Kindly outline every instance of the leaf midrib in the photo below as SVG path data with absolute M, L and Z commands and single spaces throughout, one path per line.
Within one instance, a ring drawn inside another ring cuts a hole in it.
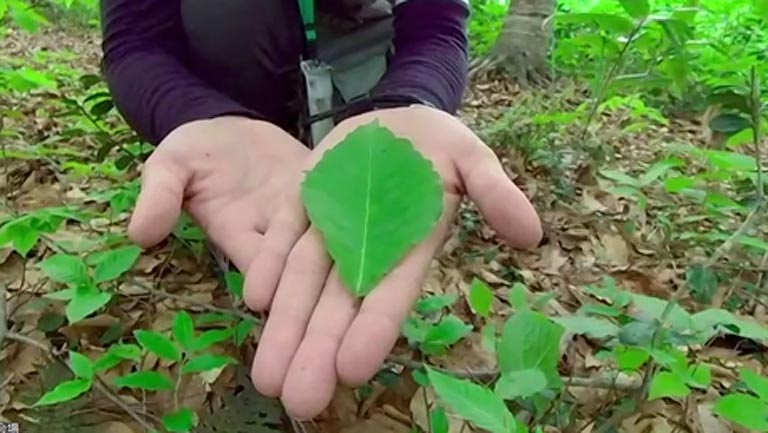
M 362 243 L 361 248 L 360 262 L 357 281 L 355 289 L 358 294 L 361 290 L 363 277 L 365 275 L 365 271 L 368 243 L 368 235 L 370 220 L 371 201 L 372 165 L 372 144 L 370 144 L 366 146 L 367 148 L 368 154 L 366 170 L 367 174 L 365 208 L 364 212 L 363 223 Z

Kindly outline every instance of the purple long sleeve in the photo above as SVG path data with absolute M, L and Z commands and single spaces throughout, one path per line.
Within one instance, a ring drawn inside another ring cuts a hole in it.
M 461 0 L 410 0 L 396 6 L 394 23 L 395 33 L 395 54 L 386 74 L 373 92 L 375 94 L 393 94 L 413 96 L 426 101 L 441 109 L 453 114 L 459 107 L 466 84 L 468 72 L 468 40 L 466 28 L 469 11 L 468 4 Z
M 255 111 L 244 107 L 216 90 L 197 76 L 183 64 L 186 50 L 180 17 L 178 0 L 102 0 L 103 50 L 103 62 L 105 76 L 117 108 L 132 128 L 147 141 L 156 144 L 175 128 L 190 121 L 230 114 L 259 117 Z
M 268 120 L 283 126 L 292 124 L 286 109 L 278 106 L 288 100 L 294 89 L 289 68 L 298 65 L 298 56 L 301 51 L 301 32 L 295 0 L 261 0 L 255 3 L 240 1 L 246 7 L 254 8 L 255 12 L 222 11 L 238 1 L 185 0 L 186 7 L 211 8 L 196 17 L 183 16 L 181 0 L 101 0 L 103 33 L 103 69 L 117 109 L 141 137 L 156 145 L 172 130 L 189 121 L 225 115 L 240 115 Z M 467 73 L 467 50 L 466 23 L 470 7 L 462 0 L 408 0 L 395 7 L 395 54 L 387 72 L 373 93 L 415 96 L 449 112 L 455 112 L 461 100 Z M 255 64 L 261 64 L 261 74 L 242 72 Z M 227 13 L 245 17 L 238 26 Z M 222 46 L 213 43 L 216 37 L 226 41 Z M 237 62 L 232 63 L 233 54 L 243 56 Z M 270 5 L 279 5 L 279 11 L 269 9 Z

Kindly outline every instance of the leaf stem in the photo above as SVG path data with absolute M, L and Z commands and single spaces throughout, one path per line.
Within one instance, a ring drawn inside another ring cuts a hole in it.
M 631 378 L 627 378 L 613 374 L 606 374 L 606 375 L 587 377 L 562 377 L 563 381 L 567 382 L 569 386 L 586 388 L 615 389 L 625 391 L 633 391 L 638 390 L 641 386 L 640 381 Z M 499 377 L 500 373 L 496 369 L 476 371 L 460 371 L 444 369 L 404 357 L 392 355 L 387 358 L 387 362 L 407 368 L 416 370 L 417 369 L 427 368 L 462 379 L 467 379 L 474 380 L 485 383 L 491 382 Z
M 629 35 L 620 52 L 617 58 L 604 78 L 598 91 L 597 96 L 580 135 L 580 140 L 584 140 L 588 131 L 590 125 L 597 114 L 600 105 L 605 97 L 609 86 L 622 66 L 631 45 L 634 41 L 636 36 L 644 26 L 649 17 L 644 17 L 635 27 Z

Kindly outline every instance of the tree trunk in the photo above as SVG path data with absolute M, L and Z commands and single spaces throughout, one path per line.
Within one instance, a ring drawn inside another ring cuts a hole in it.
M 503 66 L 522 85 L 542 83 L 549 78 L 548 55 L 551 39 L 553 35 L 553 18 L 556 8 L 556 0 L 512 0 L 509 13 L 505 21 L 503 29 L 494 47 L 486 60 L 486 66 Z

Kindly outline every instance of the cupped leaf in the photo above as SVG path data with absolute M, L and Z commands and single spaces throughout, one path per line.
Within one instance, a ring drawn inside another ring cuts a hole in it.
M 443 212 L 443 189 L 441 180 L 432 163 L 418 152 L 409 140 L 395 136 L 389 129 L 374 121 L 355 129 L 340 143 L 326 152 L 318 164 L 307 174 L 302 186 L 302 196 L 310 221 L 322 234 L 329 253 L 335 261 L 342 279 L 350 291 L 357 296 L 366 296 L 381 280 L 411 249 L 430 235 Z
M 143 330 L 136 330 L 134 334 L 138 342 L 144 349 L 154 353 L 159 357 L 171 361 L 181 361 L 181 352 L 177 344 L 164 335 L 153 331 Z
M 428 368 L 427 373 L 430 382 L 439 398 L 454 412 L 461 417 L 473 423 L 478 427 L 494 433 L 513 433 L 517 431 L 517 422 L 501 398 L 488 389 L 467 380 L 459 379 Z
M 89 390 L 92 384 L 91 380 L 82 378 L 72 380 L 63 382 L 58 385 L 52 390 L 43 395 L 33 406 L 44 406 L 56 404 L 67 401 L 74 400 Z
M 161 373 L 152 371 L 140 371 L 116 378 L 114 381 L 115 386 L 120 387 L 124 387 L 136 389 L 142 389 L 150 391 L 168 390 L 172 390 L 174 387 L 173 383 L 169 377 Z

